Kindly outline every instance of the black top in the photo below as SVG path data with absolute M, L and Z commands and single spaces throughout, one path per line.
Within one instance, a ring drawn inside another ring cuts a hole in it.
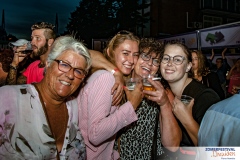
M 221 67 L 219 68 L 217 68 L 216 64 L 214 64 L 213 65 L 212 60 L 208 59 L 209 67 L 210 65 L 210 70 L 216 73 L 217 73 L 218 76 L 221 84 L 225 83 L 226 81 L 226 74 L 228 70 L 230 70 L 231 67 L 229 65 L 227 61 L 227 59 L 223 59 L 223 63 Z
M 184 95 L 188 95 L 194 98 L 194 104 L 192 110 L 192 114 L 195 121 L 200 125 L 201 122 L 204 115 L 206 111 L 211 105 L 216 103 L 216 102 L 220 101 L 220 99 L 216 92 L 202 84 L 194 80 L 192 80 L 185 88 L 182 94 Z M 183 126 L 180 121 L 178 121 L 180 126 L 182 130 L 182 140 L 180 144 L 180 146 L 194 146 L 194 144 L 191 139 L 187 132 Z
M 217 93 L 221 100 L 222 100 L 226 97 L 225 96 L 223 89 L 222 89 L 220 81 L 218 76 L 217 73 L 213 72 L 208 73 L 206 76 L 202 76 L 202 83 L 206 86 L 212 89 Z

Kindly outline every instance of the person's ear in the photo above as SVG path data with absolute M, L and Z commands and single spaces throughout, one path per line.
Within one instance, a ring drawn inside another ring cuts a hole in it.
M 107 54 L 110 58 L 110 52 L 108 47 L 107 50 Z
M 52 45 L 54 41 L 54 39 L 49 39 L 48 41 L 48 45 L 49 47 L 52 46 Z
M 191 70 L 192 66 L 192 62 L 189 62 L 186 69 L 186 72 L 189 72 Z

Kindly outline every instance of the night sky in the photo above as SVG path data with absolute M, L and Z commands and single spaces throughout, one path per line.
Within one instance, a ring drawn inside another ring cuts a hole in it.
M 47 22 L 51 23 L 55 25 L 56 13 L 58 14 L 58 31 L 59 33 L 63 33 L 68 22 L 70 17 L 70 13 L 75 11 L 77 6 L 79 6 L 79 4 L 80 0 L 0 0 L 0 27 L 2 24 L 2 12 L 4 8 L 5 18 L 5 29 L 8 34 L 11 34 L 15 36 L 19 39 L 23 38 L 28 39 L 30 39 L 31 35 L 31 26 L 36 22 L 44 21 Z

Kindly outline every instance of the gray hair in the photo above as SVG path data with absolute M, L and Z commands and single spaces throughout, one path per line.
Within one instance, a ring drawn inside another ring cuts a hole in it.
M 63 52 L 68 50 L 72 50 L 85 58 L 87 65 L 87 66 L 85 70 L 87 73 L 88 71 L 91 66 L 92 61 L 91 60 L 90 54 L 88 50 L 84 45 L 83 43 L 75 39 L 71 36 L 61 36 L 56 39 L 51 48 L 50 52 L 48 56 L 47 63 L 48 61 L 49 65 L 53 62 L 53 60 L 60 56 Z

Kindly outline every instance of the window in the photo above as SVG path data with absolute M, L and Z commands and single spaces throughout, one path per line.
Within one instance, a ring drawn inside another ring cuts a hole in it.
M 213 8 L 216 9 L 222 9 L 222 0 L 213 0 Z
M 203 0 L 203 8 L 212 8 L 212 0 Z
M 240 0 L 201 0 L 203 8 L 208 9 L 216 9 L 232 12 L 238 12 L 239 14 L 240 8 Z
M 222 18 L 221 17 L 217 17 L 205 15 L 203 17 L 203 24 L 204 28 L 215 26 L 223 24 L 222 23 Z
M 235 10 L 235 0 L 228 0 L 228 11 L 234 12 Z

